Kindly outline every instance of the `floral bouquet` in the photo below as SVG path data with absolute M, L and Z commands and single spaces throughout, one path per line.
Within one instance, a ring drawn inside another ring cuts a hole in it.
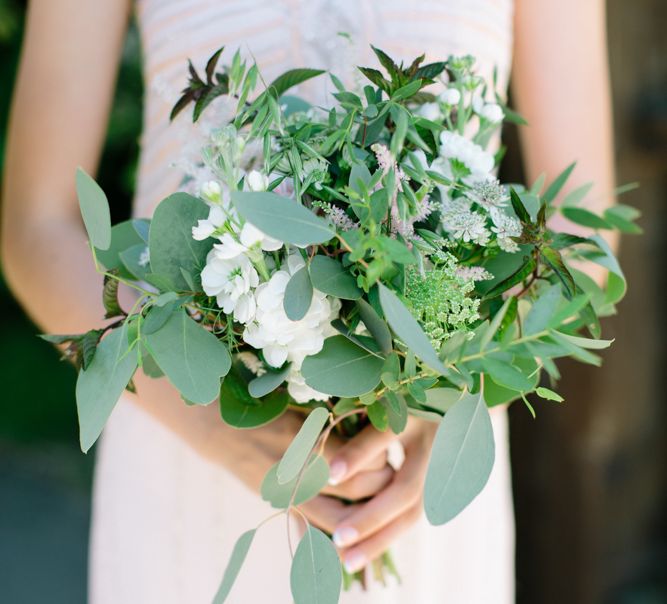
M 194 122 L 214 101 L 227 107 L 229 118 L 216 125 L 201 152 L 199 165 L 211 177 L 188 192 L 177 192 L 160 202 L 151 220 L 135 219 L 111 227 L 107 199 L 97 184 L 80 169 L 76 177 L 78 197 L 96 266 L 104 276 L 103 299 L 110 324 L 81 335 L 45 336 L 51 342 L 67 345 L 64 353 L 80 367 L 76 390 L 82 450 L 89 450 L 138 367 L 150 376 L 166 376 L 189 405 L 219 404 L 222 421 L 245 430 L 271 422 L 292 405 L 309 412 L 282 460 L 267 473 L 261 489 L 263 498 L 288 515 L 327 484 L 329 469 L 320 451 L 334 428 L 350 436 L 369 423 L 381 431 L 403 432 L 410 414 L 438 423 L 424 489 L 424 510 L 431 524 L 444 524 L 461 512 L 485 486 L 494 462 L 494 440 L 488 408 L 521 399 L 534 415 L 528 392 L 550 402 L 563 399 L 540 380 L 543 370 L 552 383 L 560 376 L 553 359 L 568 356 L 598 366 L 596 351 L 611 345 L 600 337 L 599 317 L 611 314 L 626 290 L 623 273 L 602 236 L 583 237 L 550 229 L 549 217 L 560 212 L 571 221 L 590 228 L 637 232 L 635 209 L 617 204 L 600 216 L 580 207 L 589 185 L 571 191 L 558 206 L 553 205 L 573 166 L 545 187 L 543 177 L 529 187 L 501 185 L 493 173 L 501 157 L 484 150 L 505 119 L 521 121 L 475 72 L 472 56 L 425 64 L 423 55 L 406 67 L 373 48 L 385 72 L 360 66 L 367 85 L 351 91 L 330 73 L 335 107 L 315 107 L 286 91 L 324 72 L 312 69 L 290 70 L 255 93 L 262 79 L 256 65 L 243 62 L 238 51 L 226 68 L 216 71 L 222 48 L 210 58 L 202 78 L 190 63 L 190 80 L 171 117 L 192 103 Z M 349 584 L 329 536 L 308 525 L 292 558 L 291 585 L 295 603 L 337 602 L 343 581 Z M 225 601 L 256 532 L 241 535 L 214 601 Z M 599 264 L 609 271 L 606 289 L 600 287 L 581 270 L 588 263 Z M 136 304 L 127 313 L 117 301 L 120 282 L 137 292 Z M 445 88 L 437 97 L 430 90 L 437 81 Z

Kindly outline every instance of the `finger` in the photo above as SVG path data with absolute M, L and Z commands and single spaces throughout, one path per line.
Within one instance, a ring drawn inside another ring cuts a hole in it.
M 420 500 L 422 493 L 423 473 L 425 469 L 425 454 L 419 450 L 410 450 L 402 467 L 395 475 L 394 480 L 382 491 L 369 501 L 359 505 L 355 511 L 345 517 L 335 530 L 332 538 L 338 547 L 349 547 L 366 539 L 396 519 L 412 507 Z
M 374 496 L 385 488 L 392 480 L 395 474 L 394 469 L 386 465 L 380 470 L 357 473 L 349 479 L 335 486 L 327 486 L 321 492 L 324 494 L 354 501 Z
M 349 514 L 353 512 L 356 507 L 356 504 L 346 504 L 335 498 L 320 495 L 299 506 L 299 508 L 306 516 L 310 522 L 314 525 L 330 534 L 334 531 L 335 527 Z
M 350 441 L 350 439 L 343 440 L 338 436 L 331 435 L 325 444 L 323 455 L 326 461 L 329 463 L 337 457 L 339 451 L 347 445 Z M 377 456 L 367 461 L 361 470 L 362 471 L 382 470 L 387 465 L 387 450 L 379 452 Z
M 330 485 L 337 485 L 357 473 L 363 470 L 379 456 L 386 455 L 386 451 L 390 443 L 397 438 L 391 431 L 381 432 L 369 425 L 340 448 L 331 460 L 330 467 Z
M 398 518 L 370 537 L 355 546 L 340 553 L 345 568 L 348 573 L 354 573 L 362 569 L 370 562 L 381 556 L 391 545 L 394 541 L 421 517 L 421 501 L 419 501 Z

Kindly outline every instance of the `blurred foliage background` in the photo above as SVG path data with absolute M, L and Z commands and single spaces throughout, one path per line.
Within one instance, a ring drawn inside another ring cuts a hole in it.
M 545 407 L 534 422 L 520 405 L 510 411 L 517 525 L 517 600 L 523 604 L 667 604 L 667 417 L 662 382 L 665 357 L 664 322 L 667 189 L 667 40 L 663 32 L 667 17 L 665 0 L 607 1 L 615 117 L 618 182 L 641 181 L 642 187 L 626 200 L 643 211 L 644 237 L 625 239 L 621 256 L 631 289 L 618 317 L 607 321 L 605 337 L 617 337 L 601 371 L 573 365 L 563 368 L 566 405 Z M 75 372 L 45 343 L 35 337 L 36 330 L 12 298 L 0 274 L 0 379 L 3 385 L 0 401 L 0 602 L 74 604 L 86 601 L 86 562 L 93 456 L 80 453 L 74 399 Z M 138 34 L 132 26 L 125 45 L 99 179 L 112 202 L 115 222 L 129 213 L 141 125 L 142 77 Z M 25 1 L 0 0 L 0 173 L 3 165 L 7 117 L 21 40 Z M 521 157 L 516 132 L 510 129 L 505 136 L 509 149 L 502 171 L 507 179 L 521 179 Z

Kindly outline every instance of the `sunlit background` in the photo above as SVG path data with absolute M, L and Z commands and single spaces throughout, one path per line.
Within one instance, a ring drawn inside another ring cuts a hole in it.
M 520 604 L 667 604 L 667 412 L 665 392 L 665 289 L 667 240 L 667 4 L 662 0 L 608 1 L 610 50 L 615 114 L 618 183 L 640 180 L 642 186 L 624 200 L 643 211 L 644 236 L 625 238 L 621 255 L 630 289 L 619 316 L 604 323 L 605 337 L 617 338 L 601 369 L 562 364 L 565 405 L 539 405 L 537 420 L 533 420 L 522 405 L 510 410 L 517 524 L 517 591 Z M 93 454 L 85 455 L 79 451 L 74 397 L 75 372 L 45 343 L 35 337 L 36 331 L 15 303 L 0 274 L 0 602 L 74 604 L 86 601 L 86 564 Z M 142 85 L 138 36 L 131 29 L 125 47 L 99 179 L 111 202 L 114 222 L 127 214 L 132 194 L 141 120 Z M 0 0 L 0 169 L 3 164 L 7 114 L 21 39 L 25 1 Z M 520 155 L 515 132 L 507 131 L 508 152 L 503 169 L 508 178 L 520 178 Z

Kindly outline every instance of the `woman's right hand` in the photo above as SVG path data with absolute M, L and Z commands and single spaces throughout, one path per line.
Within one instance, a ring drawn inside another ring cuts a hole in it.
M 139 370 L 134 378 L 137 394 L 125 393 L 140 407 L 182 438 L 204 457 L 223 466 L 254 491 L 259 492 L 264 477 L 270 468 L 280 460 L 303 423 L 305 415 L 291 409 L 269 424 L 253 429 L 240 430 L 227 425 L 221 420 L 217 403 L 206 406 L 189 406 L 185 404 L 174 387 L 164 378 L 149 378 Z M 327 485 L 320 495 L 300 507 L 313 523 L 319 526 L 335 526 L 351 510 L 341 499 L 357 501 L 371 497 L 384 489 L 394 477 L 394 470 L 388 465 L 386 455 L 382 453 L 364 463 L 362 470 L 344 482 Z M 327 440 L 324 455 L 327 460 L 331 459 L 345 442 L 333 432 Z M 332 478 L 335 483 L 335 468 L 332 468 Z

